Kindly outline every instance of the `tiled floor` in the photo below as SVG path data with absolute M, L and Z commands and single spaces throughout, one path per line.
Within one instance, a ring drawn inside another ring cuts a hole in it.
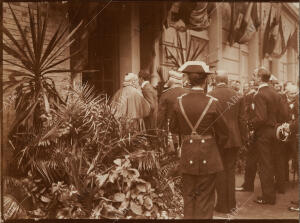
M 255 182 L 255 189 L 254 193 L 248 192 L 236 192 L 236 196 L 237 204 L 238 208 L 236 212 L 230 215 L 226 215 L 215 212 L 214 219 L 227 219 L 225 218 L 234 219 L 299 219 L 299 213 L 293 212 L 288 211 L 288 207 L 291 205 L 290 201 L 299 199 L 299 186 L 298 182 L 293 184 L 292 182 L 288 183 L 287 184 L 286 194 L 277 194 L 277 201 L 275 205 L 260 205 L 253 202 L 257 197 L 257 196 L 261 195 L 261 190 L 259 177 L 257 175 Z M 236 185 L 239 186 L 243 183 L 243 175 L 236 175 Z M 289 178 L 292 179 L 292 177 Z

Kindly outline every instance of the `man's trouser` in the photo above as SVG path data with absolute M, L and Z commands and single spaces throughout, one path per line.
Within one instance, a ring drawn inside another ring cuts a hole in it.
M 215 196 L 215 192 L 216 174 L 202 175 L 197 176 L 193 175 L 184 174 L 182 175 L 183 185 L 184 211 L 184 219 L 212 219 L 214 210 Z
M 254 189 L 254 185 L 255 177 L 257 172 L 258 158 L 258 154 L 257 149 L 252 143 L 248 148 L 248 150 L 246 156 L 246 164 L 245 169 L 244 182 L 242 186 L 245 190 L 253 191 Z
M 288 153 L 287 147 L 286 143 L 281 142 L 277 141 L 274 145 L 273 152 L 274 150 L 274 160 L 275 182 L 275 186 L 277 191 L 282 193 L 285 191 L 286 171 L 286 163 L 287 165 L 286 161 Z
M 275 135 L 274 133 L 275 131 L 273 127 L 265 127 L 260 129 L 256 132 L 256 136 L 255 145 L 257 149 L 258 153 L 259 175 L 261 183 L 262 193 L 262 198 L 268 202 L 272 202 L 272 203 L 276 201 L 276 195 L 274 179 L 274 158 L 273 160 L 274 152 L 274 147 L 276 147 L 277 140 L 275 139 Z
M 217 202 L 215 210 L 219 212 L 225 213 L 229 213 L 231 209 L 236 208 L 235 189 L 235 167 L 238 149 L 239 148 L 221 148 L 220 150 L 220 154 L 223 162 L 224 170 L 221 172 L 217 173 L 216 187 L 217 195 Z

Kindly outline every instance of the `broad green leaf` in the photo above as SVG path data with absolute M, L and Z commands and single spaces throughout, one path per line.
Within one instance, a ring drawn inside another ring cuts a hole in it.
M 113 161 L 117 166 L 121 166 L 122 161 L 120 160 L 122 159 L 117 159 Z
M 146 193 L 146 185 L 144 184 L 137 184 L 136 188 L 141 192 Z
M 48 203 L 51 202 L 51 201 L 52 200 L 47 197 L 42 195 L 40 198 L 42 202 Z
M 129 201 L 128 200 L 124 200 L 121 204 L 119 208 L 120 211 L 122 211 L 128 208 L 129 204 Z
M 134 214 L 138 215 L 142 215 L 143 213 L 142 206 L 137 204 L 133 201 L 131 201 L 130 204 L 130 209 Z
M 98 184 L 98 187 L 101 188 L 103 186 L 107 179 L 109 175 L 110 174 L 105 174 L 103 175 L 98 175 L 96 176 L 96 180 Z
M 146 198 L 145 196 L 144 202 L 144 206 L 147 210 L 151 210 L 153 206 L 153 204 L 152 200 L 148 195 Z
M 125 194 L 123 193 L 115 193 L 114 196 L 114 201 L 119 202 L 123 202 L 125 199 Z
M 137 199 L 140 205 L 143 205 L 144 202 L 144 198 L 143 194 L 139 194 L 137 197 Z

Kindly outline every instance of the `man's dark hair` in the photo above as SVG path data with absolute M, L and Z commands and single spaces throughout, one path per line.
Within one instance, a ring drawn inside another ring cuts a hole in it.
M 195 73 L 191 73 L 187 75 L 189 76 L 188 77 L 190 81 L 190 83 L 192 87 L 194 86 L 203 85 L 205 83 L 206 79 L 207 76 L 204 74 Z
M 146 81 L 150 81 L 151 79 L 151 74 L 143 70 L 141 70 L 138 74 L 139 77 Z
M 271 74 L 266 68 L 262 67 L 258 69 L 258 74 L 260 77 L 262 82 L 269 82 L 271 75 Z
M 262 75 L 261 78 L 262 81 L 265 82 L 269 82 L 270 78 L 270 75 Z

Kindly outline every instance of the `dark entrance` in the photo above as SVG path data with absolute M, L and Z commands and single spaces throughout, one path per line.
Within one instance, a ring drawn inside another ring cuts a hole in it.
M 88 73 L 83 73 L 82 79 L 83 83 L 87 82 L 92 85 L 94 85 L 95 89 L 98 93 L 106 93 L 111 97 L 119 87 L 119 54 L 118 15 L 119 9 L 118 5 L 112 3 L 107 7 L 97 16 L 96 21 L 96 26 L 92 33 L 89 34 L 88 43 L 88 69 L 94 69 L 99 70 L 98 72 Z M 104 7 L 100 5 L 100 8 L 98 5 L 98 11 Z

